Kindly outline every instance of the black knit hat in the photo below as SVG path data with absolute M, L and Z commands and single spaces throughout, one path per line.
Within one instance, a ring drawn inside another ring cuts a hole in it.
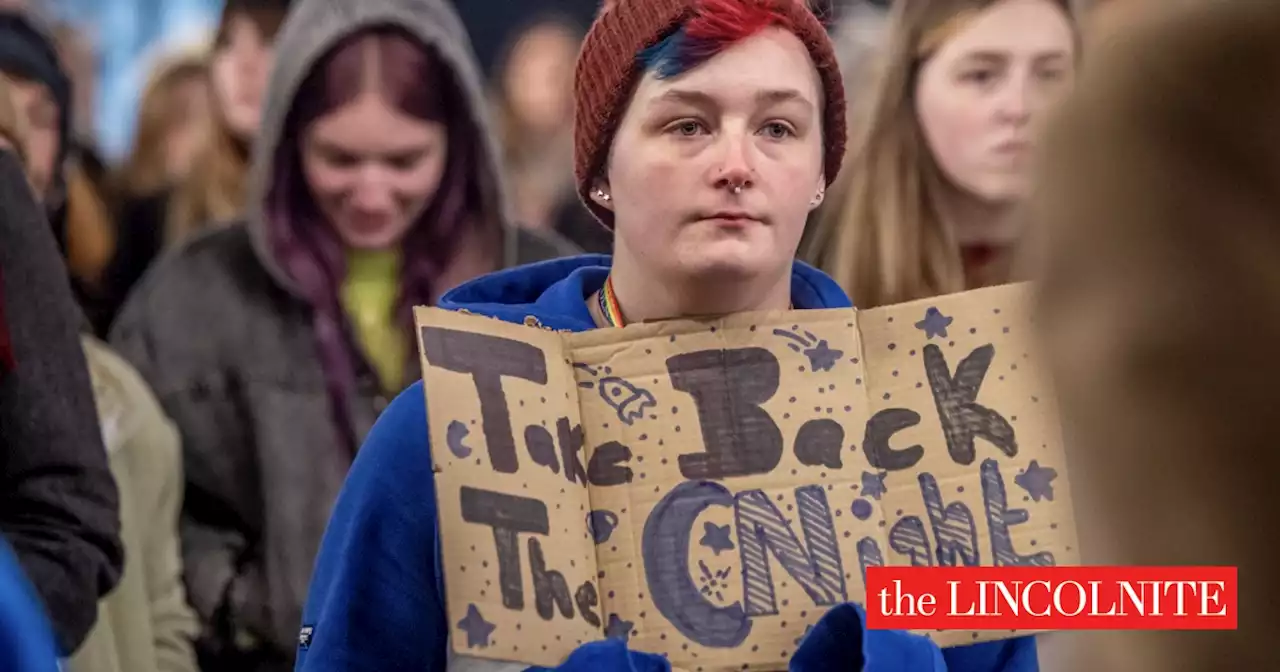
M 62 136 L 64 145 L 70 129 L 71 83 L 62 66 L 54 41 L 24 13 L 0 10 L 0 72 L 20 78 L 40 83 L 48 88 L 60 110 L 63 128 Z
M 14 10 L 0 10 L 0 73 L 39 83 L 48 88 L 60 112 L 59 146 L 51 190 L 56 193 L 46 194 L 45 205 L 58 236 L 62 235 L 61 217 L 64 206 L 64 173 L 62 169 L 71 144 L 72 112 L 72 84 L 62 65 L 54 41 L 44 29 L 32 20 L 28 14 Z

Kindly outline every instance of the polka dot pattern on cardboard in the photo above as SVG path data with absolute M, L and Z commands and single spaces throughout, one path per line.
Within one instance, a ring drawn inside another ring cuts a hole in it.
M 455 650 L 469 656 L 555 667 L 581 642 L 620 637 L 632 648 L 662 654 L 685 670 L 775 669 L 828 607 L 847 601 L 865 602 L 864 571 L 875 565 L 1071 564 L 1076 541 L 1056 407 L 1029 335 L 1025 287 L 1009 286 L 867 311 L 837 310 L 767 313 L 563 334 L 431 309 L 418 310 L 448 598 Z M 1006 637 L 1017 633 L 928 633 L 943 645 Z

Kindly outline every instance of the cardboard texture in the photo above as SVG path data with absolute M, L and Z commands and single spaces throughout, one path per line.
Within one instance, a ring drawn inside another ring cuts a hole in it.
M 1026 286 L 1010 285 L 868 311 L 830 310 L 750 314 L 709 321 L 675 321 L 565 334 L 434 309 L 416 309 L 439 505 L 447 606 L 455 650 L 464 655 L 547 666 L 559 665 L 581 642 L 623 636 L 634 649 L 662 653 L 683 670 L 781 670 L 810 626 L 835 603 L 865 601 L 863 573 L 871 565 L 1005 565 L 1078 563 L 1075 533 L 1057 409 L 1029 336 Z M 945 647 L 1025 632 L 924 632 Z

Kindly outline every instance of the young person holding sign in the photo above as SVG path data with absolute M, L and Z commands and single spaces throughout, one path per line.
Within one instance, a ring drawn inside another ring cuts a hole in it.
M 439 306 L 548 329 L 578 332 L 690 316 L 850 307 L 849 299 L 829 277 L 793 259 L 809 212 L 820 204 L 842 161 L 845 143 L 845 96 L 829 37 L 815 16 L 798 0 L 621 0 L 607 4 L 585 40 L 576 72 L 576 174 L 579 192 L 595 216 L 616 232 L 615 255 L 561 259 L 487 276 L 446 293 Z M 457 638 L 485 647 L 494 628 L 476 612 L 459 623 L 445 615 L 436 496 L 422 386 L 418 383 L 389 406 L 363 446 L 339 498 L 320 552 L 299 639 L 299 671 L 414 669 L 522 670 L 528 666 L 477 660 L 454 652 Z M 1034 670 L 1034 649 L 1029 638 L 941 651 L 928 639 L 900 632 L 863 630 L 860 610 L 849 604 L 837 606 L 806 636 L 788 663 L 798 670 Z M 671 669 L 664 657 L 627 650 L 626 629 L 609 624 L 610 639 L 582 644 L 559 669 Z M 593 592 L 577 604 L 597 604 Z

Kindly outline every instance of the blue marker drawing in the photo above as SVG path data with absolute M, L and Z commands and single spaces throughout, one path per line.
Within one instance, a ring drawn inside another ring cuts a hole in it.
M 751 616 L 778 614 L 768 554 L 772 552 L 782 567 L 801 587 L 817 606 L 829 606 L 846 599 L 846 586 L 831 512 L 822 487 L 814 485 L 796 488 L 797 509 L 806 542 L 803 546 L 791 525 L 763 491 L 755 490 L 739 493 L 736 497 L 737 513 L 736 518 L 746 612 Z
M 644 418 L 646 409 L 657 407 L 657 402 L 653 394 L 649 391 L 638 387 L 619 377 L 612 376 L 601 379 L 598 383 L 597 389 L 601 397 L 608 405 L 614 409 L 620 421 L 627 425 L 632 425 L 635 420 Z
M 751 631 L 752 623 L 738 602 L 721 608 L 707 600 L 691 576 L 688 567 L 691 538 L 696 519 L 710 506 L 733 507 L 733 494 L 721 484 L 709 481 L 686 481 L 676 486 L 661 499 L 649 515 L 642 534 L 642 552 L 646 582 L 653 603 L 670 624 L 685 637 L 704 646 L 718 648 L 733 648 L 745 641 Z
M 863 471 L 861 478 L 861 492 L 864 496 L 873 498 L 879 500 L 887 491 L 884 484 L 885 472 L 872 473 Z
M 1052 482 L 1058 475 L 1055 469 L 1041 466 L 1037 460 L 1032 460 L 1026 470 L 1014 477 L 1015 483 L 1028 493 L 1032 500 L 1038 502 L 1044 500 L 1052 501 L 1054 497 Z
M 883 555 L 877 541 L 871 537 L 864 537 L 857 542 L 857 550 L 862 577 L 864 586 L 866 585 L 867 579 L 867 568 L 875 566 L 875 567 L 884 566 L 884 562 Z
M 948 336 L 947 330 L 953 322 L 954 318 L 944 315 L 935 307 L 929 307 L 923 320 L 915 323 L 915 327 L 925 332 L 927 340 L 931 340 L 935 335 L 944 338 Z
M 801 352 L 810 360 L 810 370 L 815 371 L 830 371 L 843 356 L 843 351 L 831 348 L 825 339 L 820 339 L 810 332 L 804 331 L 803 336 L 797 333 L 798 327 L 791 331 L 780 329 L 774 329 L 773 334 L 790 340 L 787 347 L 796 352 Z
M 733 550 L 735 547 L 730 538 L 730 525 L 718 525 L 712 522 L 706 522 L 704 525 L 704 534 L 700 542 L 700 545 L 711 549 L 717 557 L 724 551 Z
M 456 626 L 467 633 L 467 647 L 472 648 L 486 648 L 489 644 L 489 637 L 497 626 L 486 621 L 474 604 L 470 604 L 465 617 Z
M 1000 473 L 998 462 L 992 458 L 982 461 L 980 472 L 983 496 L 986 507 L 986 514 L 994 554 L 995 566 L 1052 566 L 1056 563 L 1053 554 L 1046 551 L 1024 556 L 1018 553 L 1012 544 L 1010 526 L 1026 523 L 1029 519 L 1029 513 L 1024 509 L 1008 509 L 1007 504 L 1007 495 L 1003 478 Z
M 929 567 L 934 565 L 928 537 L 924 523 L 916 516 L 907 516 L 897 521 L 890 530 L 889 541 L 890 548 L 897 553 L 908 557 L 912 566 L 919 567 Z
M 453 420 L 448 424 L 446 442 L 449 449 L 452 454 L 459 458 L 467 458 L 473 450 L 462 442 L 469 434 L 469 428 L 463 423 L 457 420 Z
M 606 638 L 617 639 L 627 642 L 634 626 L 633 622 L 627 621 L 622 619 L 615 613 L 611 613 L 608 618 L 608 622 L 605 629 L 605 634 Z
M 921 473 L 918 478 L 926 508 L 937 542 L 936 553 L 938 566 L 948 567 L 961 566 L 977 566 L 981 565 L 978 545 L 978 534 L 973 515 L 968 506 L 961 502 L 953 502 L 944 506 L 941 491 L 933 474 Z

